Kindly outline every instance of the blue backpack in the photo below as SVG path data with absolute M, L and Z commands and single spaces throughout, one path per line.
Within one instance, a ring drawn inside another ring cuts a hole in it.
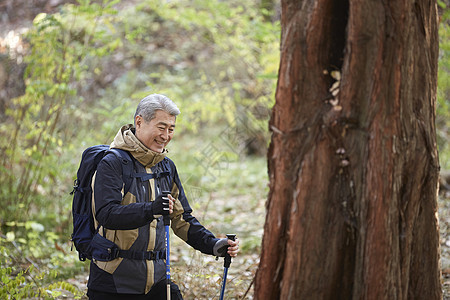
M 124 194 L 126 194 L 130 186 L 134 171 L 134 166 L 133 161 L 130 155 L 127 151 L 119 149 L 110 149 L 109 145 L 97 145 L 88 148 L 83 152 L 81 162 L 77 174 L 77 178 L 74 182 L 73 191 L 69 194 L 73 195 L 72 211 L 73 221 L 73 231 L 71 240 L 79 254 L 79 260 L 84 261 L 87 259 L 92 259 L 92 254 L 97 249 L 91 243 L 99 228 L 94 228 L 94 222 L 92 210 L 92 187 L 91 189 L 92 178 L 97 168 L 97 166 L 106 154 L 113 153 L 122 163 L 122 175 L 124 182 Z

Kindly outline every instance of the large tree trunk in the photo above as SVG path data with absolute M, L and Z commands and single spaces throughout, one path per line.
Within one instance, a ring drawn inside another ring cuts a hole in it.
M 270 188 L 260 263 L 255 282 L 255 299 L 440 299 L 439 237 L 437 213 L 437 187 L 439 168 L 434 125 L 437 75 L 438 37 L 436 2 L 427 0 L 404 1 L 340 0 L 282 0 L 282 22 L 281 59 L 275 105 L 270 123 L 272 138 L 268 156 Z

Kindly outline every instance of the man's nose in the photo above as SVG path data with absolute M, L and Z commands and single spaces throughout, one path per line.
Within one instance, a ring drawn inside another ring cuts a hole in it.
M 169 135 L 168 129 L 164 130 L 163 130 L 161 134 L 161 137 L 165 140 L 167 140 Z

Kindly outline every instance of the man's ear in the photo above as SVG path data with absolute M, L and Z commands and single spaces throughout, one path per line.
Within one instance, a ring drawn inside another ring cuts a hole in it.
M 137 115 L 135 118 L 135 126 L 136 128 L 140 127 L 141 123 L 142 125 L 142 121 L 143 121 L 141 116 Z

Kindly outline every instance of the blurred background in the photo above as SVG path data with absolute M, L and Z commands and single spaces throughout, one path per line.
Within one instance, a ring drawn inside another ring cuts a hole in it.
M 217 236 L 235 232 L 241 240 L 241 254 L 231 265 L 226 293 L 235 299 L 252 299 L 252 282 L 258 263 L 268 189 L 266 153 L 270 140 L 267 124 L 274 101 L 279 59 L 280 29 L 280 4 L 273 0 L 188 0 L 166 1 L 142 0 L 0 0 L 0 299 L 17 298 L 83 299 L 88 272 L 88 262 L 79 262 L 77 252 L 71 249 L 71 192 L 83 149 L 93 145 L 110 143 L 121 126 L 133 122 L 134 111 L 140 99 L 151 93 L 165 94 L 175 102 L 181 110 L 174 138 L 169 145 L 169 156 L 176 164 L 195 216 Z M 449 143 L 450 109 L 450 40 L 449 1 L 438 1 L 440 16 L 440 43 L 439 74 L 436 122 L 441 169 L 440 207 L 443 285 L 447 297 L 450 289 L 450 154 Z M 224 262 L 195 252 L 173 235 L 172 241 L 172 275 L 186 299 L 218 299 Z

